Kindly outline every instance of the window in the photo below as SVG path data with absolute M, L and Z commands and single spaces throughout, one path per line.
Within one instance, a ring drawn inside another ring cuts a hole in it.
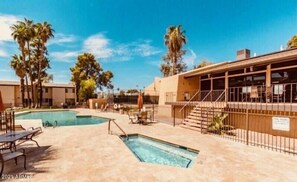
M 45 93 L 48 93 L 48 88 L 43 89 L 45 90 Z
M 73 93 L 75 93 L 75 89 L 73 87 L 72 92 Z
M 65 89 L 65 93 L 68 93 L 68 89 L 66 87 Z

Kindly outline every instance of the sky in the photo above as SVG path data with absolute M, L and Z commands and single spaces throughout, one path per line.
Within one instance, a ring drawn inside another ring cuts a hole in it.
M 51 68 L 47 71 L 54 76 L 54 83 L 69 83 L 71 76 L 69 68 L 74 66 L 78 55 L 87 52 L 94 54 L 103 69 L 112 71 L 114 75 L 112 82 L 115 89 L 143 88 L 153 82 L 154 77 L 162 77 L 160 66 L 162 62 L 162 57 L 167 51 L 164 41 L 165 30 L 170 26 L 181 25 L 186 32 L 187 44 L 183 47 L 187 52 L 183 59 L 190 70 L 202 60 L 206 59 L 215 63 L 235 60 L 237 50 L 246 48 L 250 49 L 252 54 L 260 55 L 280 50 L 281 46 L 286 47 L 287 42 L 292 36 L 297 34 L 297 0 L 207 0 L 87 0 L 25 0 L 0 0 L 0 80 L 20 80 L 9 66 L 12 54 L 20 54 L 18 46 L 11 36 L 10 26 L 25 18 L 38 22 L 46 21 L 52 25 L 55 37 L 47 43 Z

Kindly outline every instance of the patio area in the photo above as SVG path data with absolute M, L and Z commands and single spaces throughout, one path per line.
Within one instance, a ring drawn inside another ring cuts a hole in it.
M 139 162 L 138 160 L 126 146 L 117 135 L 108 135 L 108 123 L 97 125 L 73 126 L 50 128 L 45 128 L 42 134 L 36 138 L 41 147 L 37 148 L 35 144 L 31 142 L 23 144 L 27 152 L 27 170 L 23 170 L 22 159 L 19 160 L 19 164 L 15 166 L 14 161 L 7 162 L 4 171 L 3 175 L 16 175 L 25 176 L 21 180 L 48 181 L 148 181 L 296 181 L 297 177 L 297 157 L 291 155 L 275 152 L 257 147 L 250 146 L 210 135 L 206 135 L 176 126 L 176 127 L 166 124 L 160 122 L 148 125 L 129 124 L 128 116 L 116 113 L 102 112 L 86 109 L 76 109 L 79 113 L 116 119 L 117 124 L 128 134 L 133 133 L 138 133 L 184 146 L 199 150 L 200 152 L 194 165 L 190 168 L 182 168 Z M 111 124 L 111 129 L 113 133 L 122 134 L 115 125 Z M 18 181 L 21 179 L 13 179 Z

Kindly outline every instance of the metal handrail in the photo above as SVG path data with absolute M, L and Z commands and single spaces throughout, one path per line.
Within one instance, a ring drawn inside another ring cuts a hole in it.
M 128 136 L 125 132 L 115 121 L 115 119 L 109 119 L 108 124 L 108 134 L 111 134 L 111 121 L 119 128 L 126 137 L 128 137 Z
M 198 94 L 202 91 L 200 90 L 198 90 L 186 104 L 178 111 L 180 112 L 189 104 L 192 102 L 192 101 L 196 96 Z
M 224 90 L 221 94 L 215 101 L 216 102 L 220 100 L 218 99 L 222 99 L 221 98 L 224 94 L 225 96 L 226 90 L 225 88 Z

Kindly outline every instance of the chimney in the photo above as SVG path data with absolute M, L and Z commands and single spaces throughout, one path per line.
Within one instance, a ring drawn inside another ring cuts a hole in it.
M 241 60 L 250 58 L 250 50 L 248 49 L 245 49 L 237 51 L 237 56 L 236 60 Z

